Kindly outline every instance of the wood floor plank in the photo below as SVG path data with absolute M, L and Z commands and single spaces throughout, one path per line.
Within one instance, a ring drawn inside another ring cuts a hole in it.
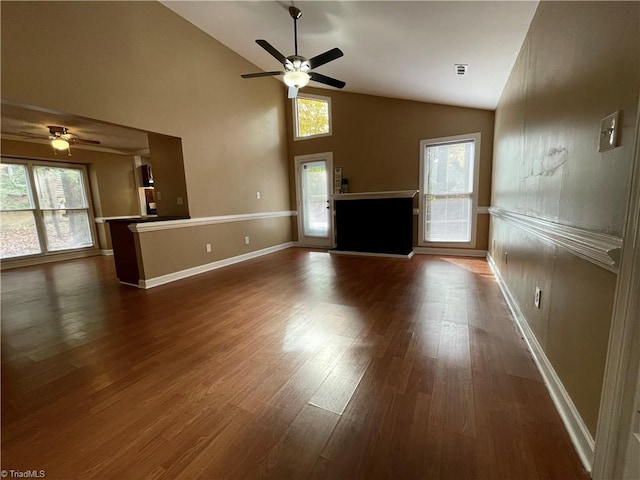
M 368 366 L 371 360 L 371 353 L 367 347 L 360 349 L 356 347 L 351 351 L 345 352 L 339 359 L 329 374 L 316 391 L 309 401 L 310 404 L 337 414 L 341 415 L 349 402 Z
M 340 415 L 319 407 L 309 404 L 304 407 L 281 438 L 270 450 L 260 466 L 262 478 L 280 479 L 291 478 L 308 478 L 317 461 L 322 449 L 340 417 Z
M 117 283 L 111 257 L 96 257 L 2 271 L 2 414 L 1 463 L 4 469 L 44 469 L 48 479 L 87 480 L 287 478 L 342 479 L 587 479 L 560 419 L 484 259 L 419 256 L 406 260 L 331 256 L 327 253 L 297 247 L 148 290 L 126 287 Z
M 340 478 L 338 475 L 336 466 L 332 462 L 321 456 L 319 456 L 316 461 L 313 467 L 308 478 L 311 480 L 337 480 Z
M 476 437 L 476 418 L 468 333 L 468 326 L 454 322 L 445 322 L 442 328 L 440 353 L 437 361 L 432 398 L 432 410 L 430 414 L 430 421 L 431 425 L 456 433 L 474 438 Z

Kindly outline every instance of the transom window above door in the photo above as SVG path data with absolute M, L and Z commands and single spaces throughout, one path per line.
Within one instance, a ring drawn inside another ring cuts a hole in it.
M 427 140 L 421 141 L 420 180 L 420 209 L 419 244 L 426 246 L 475 246 L 475 237 L 480 144 L 480 133 Z
M 331 135 L 331 98 L 327 97 L 307 94 L 300 94 L 293 100 L 294 136 L 294 140 L 300 140 Z

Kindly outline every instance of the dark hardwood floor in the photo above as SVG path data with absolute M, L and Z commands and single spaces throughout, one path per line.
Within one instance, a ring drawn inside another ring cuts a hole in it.
M 291 249 L 146 291 L 117 284 L 111 257 L 98 257 L 2 272 L 2 469 L 46 471 L 46 479 L 223 479 L 267 477 L 277 479 L 584 479 L 588 478 L 484 260 L 419 256 L 409 260 L 336 256 L 304 249 Z

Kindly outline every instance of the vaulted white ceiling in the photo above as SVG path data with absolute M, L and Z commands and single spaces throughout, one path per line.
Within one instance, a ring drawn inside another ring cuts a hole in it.
M 279 70 L 280 64 L 255 43 L 255 39 L 265 39 L 287 56 L 293 53 L 293 22 L 287 10 L 292 3 L 304 12 L 299 22 L 299 53 L 309 58 L 336 46 L 343 50 L 345 56 L 318 68 L 317 72 L 346 81 L 345 91 L 405 99 L 487 109 L 495 108 L 521 46 L 538 3 L 534 1 L 445 1 L 266 1 L 163 1 L 165 5 L 256 65 L 256 70 Z M 101 140 L 100 149 L 123 153 L 144 152 L 148 147 L 145 133 L 102 124 L 62 113 L 2 104 L 2 137 L 47 143 L 47 125 L 63 125 L 81 137 Z M 469 75 L 459 78 L 454 71 L 454 63 L 469 64 Z M 45 136 L 44 140 L 29 139 L 22 132 Z M 274 81 L 262 78 L 244 80 L 238 77 L 239 82 Z M 311 86 L 324 87 L 311 81 Z
M 264 71 L 279 70 L 280 64 L 254 41 L 264 38 L 286 56 L 293 54 L 293 22 L 287 10 L 293 4 L 302 10 L 303 16 L 298 22 L 299 54 L 309 58 L 337 46 L 344 52 L 344 57 L 318 68 L 317 72 L 346 81 L 345 91 L 428 102 L 487 109 L 495 109 L 529 27 L 537 6 L 537 1 L 284 1 L 162 1 L 166 6 L 259 67 Z M 469 64 L 468 74 L 462 77 L 455 74 L 455 63 Z M 272 81 L 264 78 L 242 80 L 237 81 Z M 325 87 L 311 81 L 312 86 Z

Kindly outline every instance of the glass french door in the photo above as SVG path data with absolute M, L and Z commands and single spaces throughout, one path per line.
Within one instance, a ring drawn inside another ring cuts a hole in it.
M 333 217 L 331 205 L 332 171 L 332 153 L 319 154 L 299 156 L 295 158 L 296 168 L 296 181 L 298 216 L 298 240 L 301 245 L 308 246 L 314 246 L 331 248 L 333 244 Z
M 0 257 L 4 260 L 80 249 L 94 246 L 94 237 L 90 220 L 90 207 L 85 168 L 80 165 L 74 165 L 33 162 L 22 162 L 3 158 L 0 167 Z

